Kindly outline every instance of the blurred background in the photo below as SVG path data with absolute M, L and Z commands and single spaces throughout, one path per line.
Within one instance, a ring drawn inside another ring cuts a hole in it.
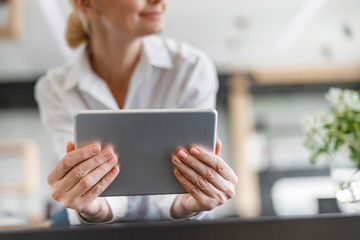
M 244 217 L 298 215 L 351 211 L 336 202 L 327 164 L 313 166 L 309 161 L 309 154 L 302 144 L 303 138 L 300 121 L 304 114 L 316 112 L 328 107 L 323 95 L 331 87 L 360 89 L 360 0 L 354 0 L 210 0 L 170 0 L 165 18 L 165 31 L 162 35 L 184 41 L 202 50 L 209 55 L 217 67 L 220 85 L 217 104 L 219 115 L 218 134 L 224 145 L 222 156 L 235 170 L 240 180 L 235 198 L 216 210 L 216 217 Z M 50 135 L 41 123 L 33 93 L 34 83 L 49 70 L 77 57 L 77 52 L 67 48 L 64 37 L 67 16 L 72 11 L 68 0 L 0 0 L 0 226 L 42 223 L 61 207 L 51 199 L 50 190 L 45 178 L 57 161 Z

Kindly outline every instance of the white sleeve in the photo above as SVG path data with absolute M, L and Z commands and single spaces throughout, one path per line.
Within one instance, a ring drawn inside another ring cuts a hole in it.
M 193 66 L 189 68 L 190 73 L 186 76 L 189 76 L 185 80 L 185 87 L 183 91 L 182 97 L 180 98 L 179 107 L 182 108 L 215 108 L 216 104 L 216 98 L 219 84 L 217 74 L 215 67 L 209 58 L 205 54 L 201 54 L 198 58 L 196 62 Z
M 67 142 L 73 140 L 73 121 L 72 114 L 67 111 L 64 104 L 60 99 L 47 78 L 50 76 L 45 76 L 38 81 L 35 88 L 35 96 L 39 109 L 42 121 L 46 127 L 50 130 L 52 134 L 56 152 L 58 157 L 57 161 L 66 154 L 66 148 Z M 109 222 L 116 222 L 125 216 L 128 210 L 128 201 L 126 197 L 117 197 L 115 198 L 106 198 L 107 201 L 113 213 L 113 219 Z M 88 223 L 77 214 L 77 212 L 71 209 L 67 209 L 68 217 L 70 224 L 75 224 Z
M 65 155 L 67 142 L 73 140 L 73 131 L 72 127 L 73 123 L 72 115 L 68 112 L 58 96 L 58 93 L 54 89 L 49 80 L 50 76 L 49 74 L 39 79 L 35 87 L 35 98 L 37 102 L 41 119 L 43 123 L 52 134 L 53 140 L 55 146 L 55 150 L 59 159 Z

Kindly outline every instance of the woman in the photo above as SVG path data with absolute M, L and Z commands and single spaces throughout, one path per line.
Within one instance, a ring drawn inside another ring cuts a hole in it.
M 68 21 L 67 40 L 70 46 L 77 47 L 81 42 L 86 42 L 86 48 L 79 59 L 62 67 L 49 71 L 47 75 L 39 80 L 36 86 L 36 96 L 43 121 L 53 133 L 57 150 L 62 157 L 50 173 L 47 179 L 52 189 L 52 197 L 63 204 L 68 210 L 70 224 L 89 222 L 93 223 L 144 219 L 169 219 L 202 218 L 206 216 L 206 212 L 223 203 L 228 199 L 233 197 L 237 179 L 233 171 L 219 156 L 221 147 L 220 141 L 217 142 L 215 154 L 200 148 L 180 149 L 173 154 L 174 173 L 188 194 L 176 195 L 146 196 L 103 198 L 99 196 L 115 178 L 121 169 L 117 166 L 118 157 L 110 146 L 102 147 L 98 142 L 74 150 L 73 137 L 73 112 L 83 109 L 175 108 L 214 108 L 217 89 L 217 77 L 213 66 L 205 55 L 187 45 L 153 35 L 162 31 L 162 16 L 167 5 L 167 0 L 73 0 L 74 10 Z M 67 142 L 66 153 L 62 151 Z

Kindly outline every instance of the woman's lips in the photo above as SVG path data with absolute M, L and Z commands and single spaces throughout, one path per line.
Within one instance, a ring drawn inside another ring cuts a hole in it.
M 162 13 L 161 12 L 157 12 L 153 11 L 155 12 L 145 12 L 140 14 L 140 16 L 154 19 L 160 19 L 162 17 Z

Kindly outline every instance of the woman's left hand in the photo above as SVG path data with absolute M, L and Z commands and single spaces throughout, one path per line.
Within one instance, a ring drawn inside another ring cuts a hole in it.
M 238 179 L 234 172 L 220 156 L 221 144 L 220 140 L 217 140 L 215 154 L 199 147 L 191 147 L 188 151 L 184 149 L 180 149 L 173 155 L 172 160 L 174 167 L 174 174 L 180 183 L 189 194 L 182 194 L 177 196 L 171 208 L 171 216 L 174 218 L 184 218 L 193 216 L 202 211 L 206 211 L 214 209 L 215 207 L 223 204 L 235 195 L 235 187 L 238 181 Z

